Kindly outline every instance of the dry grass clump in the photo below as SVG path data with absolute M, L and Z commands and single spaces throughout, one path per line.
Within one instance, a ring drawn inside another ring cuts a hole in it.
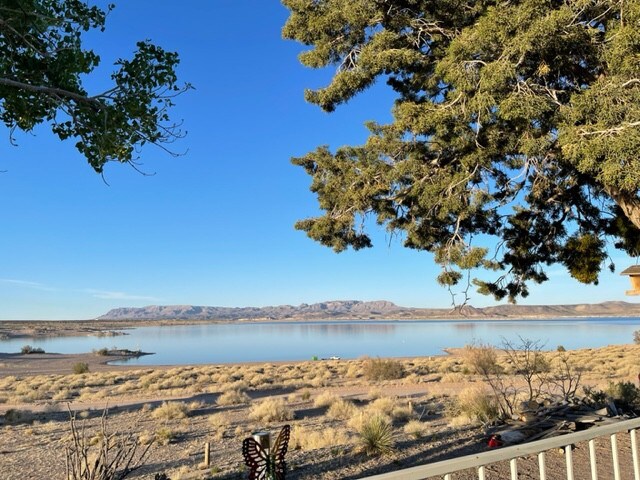
M 351 402 L 347 400 L 341 399 L 336 399 L 331 405 L 326 415 L 330 418 L 338 420 L 346 420 L 354 416 L 359 409 Z
M 404 433 L 416 439 L 422 438 L 426 435 L 427 431 L 427 426 L 422 422 L 418 420 L 411 420 L 405 425 L 403 429 Z
M 176 437 L 175 431 L 167 427 L 162 427 L 155 432 L 154 438 L 157 443 L 161 445 L 167 445 L 173 441 Z
M 244 392 L 240 390 L 229 390 L 220 395 L 216 400 L 216 403 L 221 406 L 225 406 L 245 404 L 250 402 L 250 397 Z
M 294 418 L 294 413 L 285 403 L 282 399 L 273 398 L 269 398 L 259 403 L 253 405 L 250 410 L 249 418 L 253 420 L 268 423 L 290 420 Z
M 367 395 L 367 399 L 370 400 L 374 400 L 383 397 L 383 394 L 381 390 L 377 388 L 372 388 L 368 391 Z
M 463 382 L 467 380 L 464 374 L 459 372 L 450 372 L 443 374 L 440 380 L 441 382 L 446 383 L 456 383 Z
M 328 391 L 326 391 L 317 396 L 314 400 L 313 405 L 318 408 L 331 406 L 332 404 L 340 399 L 340 397 L 333 393 Z
M 290 444 L 291 449 L 300 449 L 306 451 L 314 450 L 329 447 L 334 447 L 338 445 L 345 445 L 351 443 L 351 438 L 345 429 L 333 428 L 313 429 L 302 426 L 295 426 L 292 430 Z
M 391 412 L 391 416 L 394 420 L 405 421 L 411 419 L 414 415 L 413 409 L 410 405 L 406 404 L 404 405 L 398 405 L 393 408 Z
M 459 394 L 450 404 L 447 410 L 447 416 L 453 419 L 453 424 L 479 422 L 484 424 L 499 418 L 500 412 L 496 399 L 483 386 L 474 386 L 463 390 Z
M 159 420 L 169 421 L 170 420 L 183 419 L 187 417 L 189 412 L 188 406 L 183 402 L 163 402 L 163 404 L 155 409 L 151 414 L 152 418 Z
M 367 406 L 367 410 L 383 414 L 383 415 L 390 416 L 396 407 L 396 399 L 388 397 L 382 397 L 377 399 L 372 402 Z
M 208 416 L 208 424 L 215 429 L 221 428 L 229 426 L 230 423 L 226 414 L 220 413 L 215 413 Z
M 364 362 L 363 371 L 365 378 L 371 381 L 391 380 L 403 378 L 406 372 L 403 365 L 400 361 L 389 359 L 383 359 L 377 358 L 375 359 L 368 359 Z
M 357 431 L 359 436 L 359 444 L 363 451 L 370 455 L 384 455 L 392 452 L 395 444 L 392 427 L 388 417 L 379 414 L 375 414 L 365 418 Z

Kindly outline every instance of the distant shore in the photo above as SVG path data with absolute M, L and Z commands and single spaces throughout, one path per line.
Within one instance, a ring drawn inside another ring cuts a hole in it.
M 95 336 L 101 337 L 127 335 L 127 330 L 143 327 L 160 326 L 222 324 L 301 323 L 366 322 L 374 323 L 385 322 L 401 322 L 416 321 L 427 322 L 446 321 L 469 322 L 497 321 L 578 320 L 589 318 L 637 318 L 640 322 L 640 315 L 619 313 L 613 314 L 557 315 L 487 316 L 466 316 L 455 314 L 435 317 L 391 317 L 387 318 L 379 317 L 374 318 L 352 317 L 317 318 L 292 318 L 276 319 L 272 318 L 222 319 L 170 319 L 84 320 L 14 320 L 0 321 L 0 341 L 22 338 L 41 338 L 62 337 Z

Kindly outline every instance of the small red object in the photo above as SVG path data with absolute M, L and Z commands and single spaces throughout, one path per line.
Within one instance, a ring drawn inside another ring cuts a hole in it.
M 492 435 L 489 440 L 488 443 L 489 448 L 497 448 L 502 446 L 503 445 L 503 441 L 501 439 L 500 435 L 496 434 Z

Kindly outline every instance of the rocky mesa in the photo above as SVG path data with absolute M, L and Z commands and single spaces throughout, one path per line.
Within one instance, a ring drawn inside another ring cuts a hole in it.
M 234 307 L 175 305 L 162 306 L 157 305 L 135 308 L 115 308 L 100 317 L 97 320 L 192 320 L 196 321 L 273 320 L 318 320 L 341 319 L 362 320 L 373 319 L 492 319 L 543 318 L 612 316 L 640 316 L 640 304 L 618 301 L 606 302 L 595 304 L 545 305 L 502 305 L 480 308 L 465 306 L 460 309 L 437 309 L 402 307 L 388 301 L 367 301 L 347 300 L 345 301 L 329 301 L 311 304 L 270 306 L 262 307 Z

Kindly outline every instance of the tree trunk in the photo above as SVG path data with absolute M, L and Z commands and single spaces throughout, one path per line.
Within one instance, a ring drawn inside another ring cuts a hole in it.
M 636 193 L 631 193 L 623 191 L 614 187 L 607 187 L 605 190 L 611 197 L 621 208 L 626 217 L 640 230 L 640 199 Z

